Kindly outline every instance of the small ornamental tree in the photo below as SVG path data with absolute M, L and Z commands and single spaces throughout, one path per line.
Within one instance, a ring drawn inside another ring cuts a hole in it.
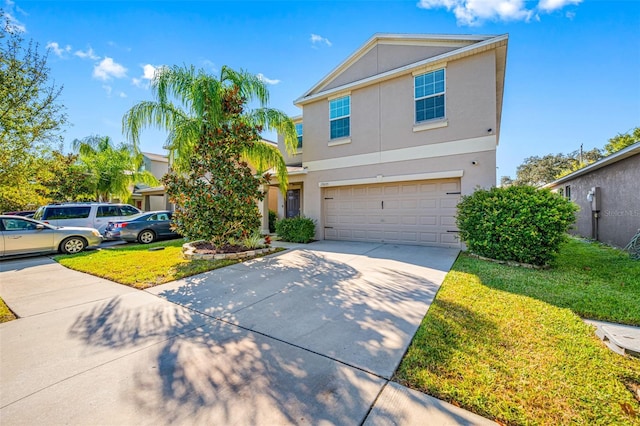
M 177 232 L 189 239 L 206 239 L 219 247 L 225 244 L 231 239 L 239 240 L 245 238 L 255 232 L 260 226 L 260 214 L 256 203 L 264 197 L 261 188 L 265 178 L 254 176 L 252 170 L 242 158 L 242 154 L 261 141 L 259 133 L 261 128 L 248 122 L 242 114 L 246 101 L 240 94 L 237 87 L 232 86 L 224 89 L 222 108 L 222 119 L 216 124 L 203 123 L 203 128 L 190 158 L 188 170 L 183 173 L 170 172 L 163 179 L 170 201 L 177 206 L 173 219 Z
M 539 190 L 529 186 L 512 186 L 505 188 L 479 189 L 469 196 L 463 196 L 458 206 L 457 222 L 461 238 L 466 244 L 469 250 L 475 254 L 499 260 L 512 261 L 537 265 L 546 265 L 555 258 L 569 228 L 575 221 L 575 213 L 578 207 L 563 197 L 546 189 Z

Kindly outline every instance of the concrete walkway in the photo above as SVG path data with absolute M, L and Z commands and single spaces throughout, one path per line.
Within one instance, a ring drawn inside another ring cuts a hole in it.
M 141 291 L 66 269 L 45 257 L 0 262 L 0 294 L 21 319 L 0 325 L 0 421 L 4 424 L 279 424 L 492 424 L 488 420 L 389 381 L 456 256 L 457 250 L 361 243 L 318 242 L 277 254 Z
M 595 334 L 613 351 L 622 355 L 627 355 L 640 357 L 640 327 L 612 323 L 588 319 L 584 319 L 585 322 L 596 327 Z

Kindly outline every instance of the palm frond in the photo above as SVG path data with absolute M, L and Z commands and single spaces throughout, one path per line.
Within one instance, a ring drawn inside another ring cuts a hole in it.
M 269 99 L 269 94 L 267 86 L 263 79 L 258 76 L 243 70 L 236 71 L 223 65 L 220 75 L 220 80 L 222 83 L 229 82 L 234 86 L 238 87 L 240 95 L 246 99 L 249 102 L 254 100 L 258 102 L 261 107 L 267 106 Z
M 288 184 L 288 177 L 286 164 L 282 155 L 276 146 L 262 141 L 253 144 L 243 152 L 243 156 L 256 170 L 258 174 L 262 175 L 270 169 L 274 169 L 281 191 L 285 194 Z
M 258 108 L 251 111 L 248 115 L 253 123 L 262 126 L 264 130 L 274 130 L 283 136 L 286 150 L 289 155 L 294 155 L 297 150 L 297 133 L 293 122 L 290 117 L 280 110 L 269 108 Z

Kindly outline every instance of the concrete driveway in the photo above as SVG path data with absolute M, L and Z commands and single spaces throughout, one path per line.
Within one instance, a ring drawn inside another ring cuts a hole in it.
M 270 256 L 141 291 L 66 269 L 46 257 L 0 262 L 0 294 L 21 319 L 0 325 L 0 421 L 7 424 L 425 424 L 483 424 L 487 420 L 389 381 L 458 252 L 437 248 L 342 242 L 317 242 Z

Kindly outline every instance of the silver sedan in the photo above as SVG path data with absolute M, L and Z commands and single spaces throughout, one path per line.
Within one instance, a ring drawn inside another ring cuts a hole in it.
M 102 241 L 102 237 L 96 229 L 79 227 L 56 227 L 31 219 L 19 216 L 0 215 L 0 257 L 5 257 L 18 255 L 35 254 L 58 252 L 71 254 L 80 252 L 89 247 L 98 246 Z

